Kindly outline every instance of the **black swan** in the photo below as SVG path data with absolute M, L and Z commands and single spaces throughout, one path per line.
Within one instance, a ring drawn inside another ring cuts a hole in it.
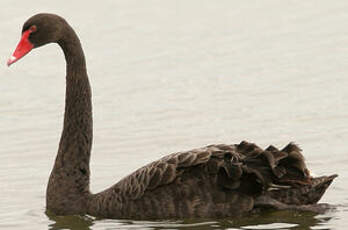
M 93 216 L 107 218 L 156 219 L 179 218 L 210 218 L 233 217 L 267 208 L 299 210 L 321 212 L 324 206 L 317 203 L 333 180 L 338 175 L 324 176 L 315 178 L 310 175 L 299 147 L 292 143 L 280 150 L 272 146 L 263 150 L 254 144 L 244 141 L 239 144 L 217 144 L 187 151 L 170 154 L 139 169 L 127 176 L 111 187 L 96 194 L 92 194 L 89 189 L 90 175 L 89 165 L 92 140 L 92 115 L 91 94 L 84 54 L 78 37 L 72 28 L 62 17 L 52 14 L 37 14 L 26 21 L 23 27 L 21 40 L 7 64 L 11 65 L 33 49 L 49 43 L 57 43 L 63 50 L 66 61 L 66 93 L 64 125 L 54 166 L 49 179 L 46 196 L 46 210 L 56 215 L 88 214 Z

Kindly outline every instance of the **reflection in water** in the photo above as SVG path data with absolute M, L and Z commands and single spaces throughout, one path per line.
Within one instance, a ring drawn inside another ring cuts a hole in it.
M 207 219 L 174 221 L 143 221 L 121 220 L 97 219 L 87 216 L 57 216 L 47 213 L 46 214 L 50 220 L 54 222 L 50 224 L 48 229 L 53 230 L 67 229 L 78 230 L 105 229 L 198 229 L 278 229 L 294 229 L 292 230 L 312 229 L 312 227 L 320 227 L 320 229 L 330 229 L 325 227 L 325 226 L 331 218 L 329 215 L 319 215 L 307 212 L 281 211 L 266 211 L 261 214 L 254 214 L 249 216 L 232 219 L 212 220 Z
M 71 216 L 56 216 L 51 213 L 50 214 L 47 210 L 46 214 L 47 216 L 53 223 L 49 224 L 48 229 L 51 230 L 69 229 L 78 230 L 91 230 L 91 228 L 90 228 L 94 223 L 93 224 L 93 219 L 87 216 L 81 216 L 77 215 Z
M 312 228 L 310 227 L 322 225 L 328 222 L 332 218 L 328 216 L 320 217 L 316 214 L 308 212 L 280 211 L 270 211 L 268 212 L 263 212 L 262 215 L 256 215 L 251 217 L 247 217 L 225 222 L 222 226 L 227 228 L 232 226 L 236 228 L 251 229 L 310 229 Z

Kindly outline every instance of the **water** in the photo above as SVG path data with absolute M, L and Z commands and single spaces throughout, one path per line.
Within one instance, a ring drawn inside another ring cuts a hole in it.
M 348 212 L 347 186 L 348 138 L 348 71 L 346 67 L 348 59 L 348 1 L 276 1 L 207 1 L 203 0 L 159 1 L 100 1 L 21 1 L 1 0 L 0 5 L 1 12 L 0 73 L 0 163 L 0 229 L 238 229 L 345 229 Z M 90 217 L 55 217 L 45 214 L 45 188 L 54 159 L 62 126 L 65 86 L 65 65 L 62 53 L 56 45 L 49 45 L 33 51 L 9 69 L 4 65 L 19 40 L 21 27 L 28 17 L 39 12 L 53 12 L 64 16 L 77 31 L 82 41 L 87 58 L 88 69 L 93 90 L 94 118 L 94 143 L 91 164 L 91 190 L 96 192 L 108 187 L 137 168 L 168 153 L 195 148 L 213 143 L 237 143 L 245 139 L 264 147 L 270 144 L 281 147 L 293 140 L 302 147 L 311 171 L 318 175 L 336 173 L 340 174 L 321 201 L 336 205 L 336 209 L 321 215 L 287 212 L 272 212 L 240 219 L 186 221 L 163 221 L 101 220 Z

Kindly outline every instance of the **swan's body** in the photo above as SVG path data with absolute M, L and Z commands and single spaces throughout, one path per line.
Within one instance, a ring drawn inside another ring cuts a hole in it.
M 185 152 L 175 153 L 164 157 L 141 168 L 106 190 L 96 194 L 90 194 L 89 183 L 90 173 L 89 164 L 92 141 L 92 115 L 91 92 L 87 74 L 85 60 L 79 39 L 73 30 L 64 19 L 56 15 L 48 14 L 38 14 L 29 19 L 24 25 L 22 39 L 8 63 L 9 65 L 21 58 L 32 49 L 51 42 L 58 43 L 64 52 L 67 64 L 66 87 L 66 98 L 64 126 L 54 167 L 51 173 L 47 189 L 46 204 L 49 211 L 59 215 L 88 214 L 99 217 L 145 219 L 164 218 L 231 217 L 250 212 L 263 207 L 271 207 L 279 209 L 291 209 L 320 211 L 319 206 L 315 205 L 319 200 L 336 175 L 326 177 L 312 178 L 307 169 L 300 149 L 295 144 L 290 144 L 281 151 L 271 146 L 264 151 L 255 145 L 245 142 L 235 145 L 211 145 L 206 147 Z

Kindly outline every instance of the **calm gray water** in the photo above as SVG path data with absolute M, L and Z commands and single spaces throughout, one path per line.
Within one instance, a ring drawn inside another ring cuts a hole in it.
M 348 175 L 347 171 L 348 153 L 348 15 L 348 1 L 291 0 L 239 1 L 178 0 L 174 1 L 153 0 L 95 1 L 22 1 L 0 0 L 0 17 L 0 144 L 0 229 L 256 229 L 345 229 L 348 216 Z M 338 173 L 338 177 L 322 200 L 338 207 L 322 215 L 287 212 L 272 212 L 249 218 L 219 220 L 146 222 L 127 220 L 98 220 L 88 217 L 50 217 L 45 214 L 45 188 L 55 156 L 62 126 L 65 86 L 65 64 L 62 53 L 55 44 L 34 51 L 8 69 L 5 64 L 20 38 L 21 26 L 28 17 L 39 12 L 52 12 L 64 16 L 79 34 L 85 50 L 93 93 L 94 115 L 94 142 L 91 165 L 92 174 L 91 189 L 96 192 L 108 187 L 137 168 L 166 154 L 214 143 L 237 143 L 245 139 L 264 147 L 270 144 L 281 147 L 293 140 L 302 147 L 310 168 L 316 175 Z

